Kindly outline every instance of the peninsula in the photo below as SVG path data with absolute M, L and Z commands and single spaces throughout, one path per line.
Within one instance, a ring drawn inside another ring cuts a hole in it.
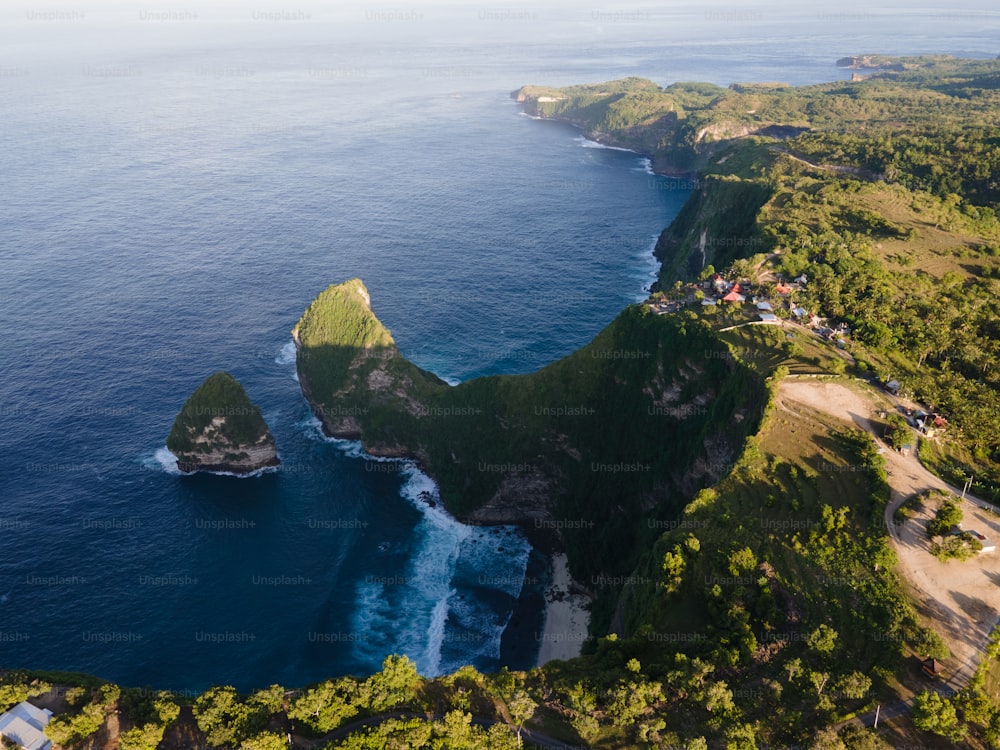
M 206 379 L 189 398 L 176 418 L 167 440 L 167 448 L 177 457 L 178 467 L 183 472 L 207 471 L 242 475 L 255 473 L 262 469 L 279 465 L 274 439 L 269 430 L 258 407 L 250 401 L 242 385 L 228 372 L 217 372 Z

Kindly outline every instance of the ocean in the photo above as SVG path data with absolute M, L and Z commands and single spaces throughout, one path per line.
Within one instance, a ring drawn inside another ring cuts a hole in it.
M 455 383 L 486 374 L 531 372 L 585 344 L 627 304 L 642 299 L 655 274 L 652 244 L 690 194 L 687 182 L 653 175 L 642 156 L 588 142 L 569 126 L 522 115 L 508 93 L 525 83 L 563 85 L 640 75 L 660 82 L 778 80 L 802 84 L 849 78 L 833 61 L 860 52 L 995 55 L 996 12 L 901 8 L 830 13 L 768 7 L 607 10 L 567 4 L 520 10 L 443 4 L 424 8 L 343 8 L 171 10 L 97 6 L 90 10 L 4 10 L 0 18 L 0 186 L 0 533 L 0 666 L 80 670 L 125 684 L 197 692 L 212 684 L 301 686 L 333 675 L 371 673 L 388 653 L 407 653 L 425 675 L 442 675 L 468 662 L 483 670 L 534 665 L 546 563 L 516 528 L 466 528 L 441 509 L 432 480 L 406 462 L 373 460 L 355 442 L 324 439 L 298 390 L 290 330 L 312 298 L 326 286 L 357 276 L 370 288 L 374 310 L 412 361 Z M 221 368 L 238 377 L 271 426 L 283 463 L 279 471 L 252 478 L 179 475 L 163 445 L 175 414 L 204 378 Z

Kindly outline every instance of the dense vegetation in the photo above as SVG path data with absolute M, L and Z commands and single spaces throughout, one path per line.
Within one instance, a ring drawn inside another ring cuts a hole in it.
M 348 415 L 368 449 L 418 457 L 438 483 L 443 500 L 451 510 L 466 517 L 498 505 L 510 520 L 560 533 L 576 577 L 599 589 L 603 580 L 625 576 L 635 564 L 637 551 L 652 539 L 648 520 L 674 519 L 693 492 L 720 473 L 692 468 L 710 442 L 723 462 L 732 458 L 744 436 L 753 429 L 764 398 L 758 375 L 729 356 L 727 348 L 696 318 L 654 316 L 645 306 L 630 307 L 583 349 L 530 375 L 484 377 L 449 388 L 406 361 L 371 312 L 357 280 L 327 289 L 309 308 L 296 330 L 300 343 L 299 374 L 318 414 L 336 427 L 340 416 Z M 603 592 L 613 607 L 617 586 Z
M 243 446 L 256 444 L 269 434 L 267 426 L 258 407 L 250 401 L 242 385 L 228 372 L 217 372 L 206 379 L 187 400 L 174 422 L 167 441 L 167 448 L 177 455 L 194 452 L 207 452 L 211 446 L 207 443 L 196 443 L 196 438 L 205 434 L 215 420 L 221 420 L 218 435 L 219 440 L 232 445 Z
M 573 120 L 592 136 L 638 149 L 674 168 L 698 169 L 699 181 L 692 200 L 659 241 L 658 254 L 664 260 L 659 284 L 666 290 L 677 278 L 695 278 L 709 263 L 722 270 L 735 258 L 753 258 L 755 268 L 789 279 L 804 273 L 811 279 L 798 304 L 848 326 L 866 352 L 855 352 L 881 379 L 899 379 L 907 392 L 952 421 L 958 445 L 933 463 L 952 482 L 970 474 L 976 477 L 975 492 L 1000 499 L 1000 422 L 994 418 L 1000 408 L 1000 320 L 995 309 L 1000 273 L 1000 228 L 995 207 L 1000 194 L 1000 136 L 995 116 L 1000 100 L 1000 61 L 940 57 L 865 60 L 878 68 L 861 80 L 797 87 L 655 85 L 639 79 L 561 89 L 526 87 L 517 94 L 540 114 Z

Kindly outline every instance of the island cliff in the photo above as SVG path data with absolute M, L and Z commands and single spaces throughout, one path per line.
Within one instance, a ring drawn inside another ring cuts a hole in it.
M 521 525 L 537 545 L 565 548 L 575 578 L 599 589 L 604 578 L 626 574 L 635 563 L 632 554 L 656 525 L 641 520 L 674 518 L 696 491 L 717 479 L 738 452 L 745 436 L 756 424 L 766 395 L 761 379 L 734 359 L 705 326 L 692 318 L 654 315 L 646 306 L 630 306 L 584 348 L 530 375 L 481 377 L 452 387 L 407 360 L 372 310 L 369 293 L 359 279 L 326 288 L 310 305 L 292 332 L 298 348 L 297 370 L 304 395 L 328 435 L 361 440 L 366 451 L 374 455 L 412 458 L 435 479 L 446 507 L 465 523 Z
M 184 472 L 205 471 L 247 474 L 280 464 L 273 438 L 257 406 L 250 401 L 242 385 L 229 373 L 217 372 L 205 380 L 187 401 L 175 420 L 167 441 L 167 448 L 178 458 L 178 468 Z

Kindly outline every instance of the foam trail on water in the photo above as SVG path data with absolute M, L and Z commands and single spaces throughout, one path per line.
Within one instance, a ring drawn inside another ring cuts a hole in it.
M 512 527 L 475 527 L 462 524 L 444 509 L 436 483 L 411 460 L 375 456 L 366 453 L 360 441 L 328 437 L 323 432 L 320 420 L 310 414 L 296 425 L 311 439 L 329 443 L 346 456 L 366 461 L 400 463 L 399 475 L 406 479 L 399 492 L 421 515 L 410 536 L 410 555 L 400 575 L 369 576 L 356 584 L 352 627 L 354 632 L 366 634 L 352 644 L 357 658 L 376 668 L 389 653 L 404 653 L 415 662 L 420 673 L 428 677 L 442 675 L 479 658 L 495 666 L 500 654 L 500 640 L 519 596 L 531 547 L 520 531 Z M 499 577 L 496 571 L 508 571 Z
M 175 476 L 190 476 L 195 472 L 184 472 L 179 469 L 176 456 L 165 447 L 161 447 L 151 455 L 146 455 L 140 459 L 140 463 L 145 469 L 163 472 Z M 220 476 L 229 476 L 237 478 L 254 478 L 269 473 L 274 473 L 282 470 L 280 466 L 264 467 L 253 472 L 239 474 L 231 472 L 216 471 L 202 472 Z
M 638 269 L 638 276 L 643 282 L 640 292 L 635 295 L 634 301 L 639 302 L 643 301 L 648 297 L 652 284 L 658 279 L 660 267 L 660 262 L 654 254 L 656 245 L 659 238 L 656 234 L 649 237 L 649 243 L 644 251 L 638 253 L 637 260 L 647 263 L 647 269 Z
M 641 171 L 649 175 L 656 175 L 652 167 L 652 160 L 646 156 L 641 159 L 641 167 L 638 168 L 637 171 Z
M 606 145 L 593 140 L 588 139 L 583 136 L 578 136 L 573 139 L 585 148 L 593 148 L 619 151 L 631 153 L 639 153 L 631 149 L 622 147 Z

